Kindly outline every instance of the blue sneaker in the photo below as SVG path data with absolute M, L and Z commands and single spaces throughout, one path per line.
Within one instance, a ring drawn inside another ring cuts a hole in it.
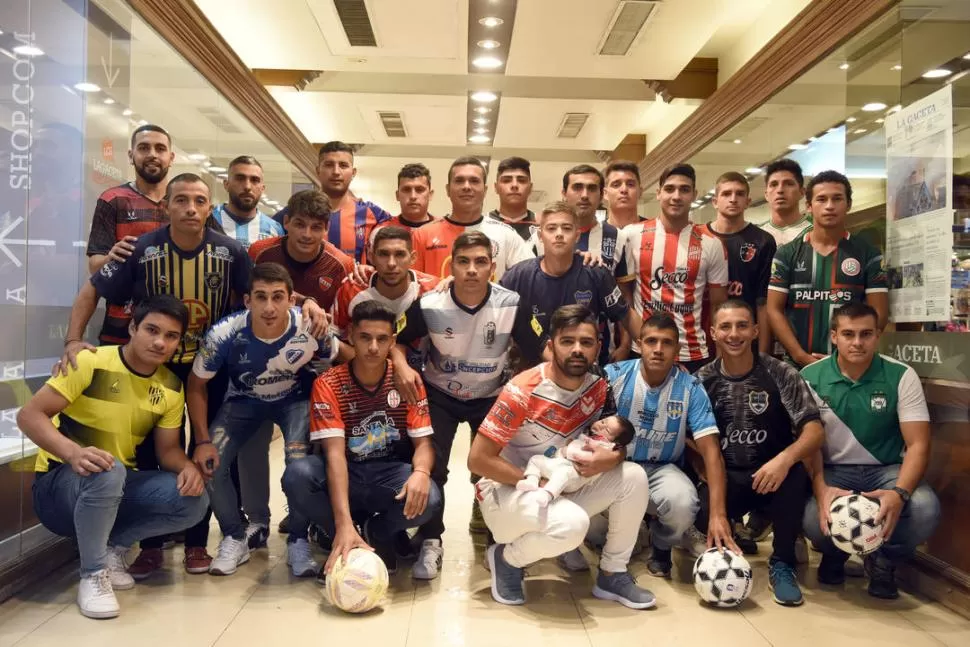
M 797 582 L 795 568 L 777 559 L 772 559 L 769 563 L 769 586 L 773 593 L 773 598 L 776 603 L 785 606 L 799 606 L 804 602 L 803 597 Z
M 511 566 L 505 561 L 503 555 L 506 544 L 494 544 L 488 547 L 487 556 L 491 574 L 491 592 L 494 600 L 504 605 L 521 605 L 525 603 L 525 598 L 523 589 L 524 569 Z

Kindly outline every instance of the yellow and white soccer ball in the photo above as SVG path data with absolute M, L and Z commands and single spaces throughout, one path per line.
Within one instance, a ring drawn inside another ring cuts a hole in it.
M 388 572 L 382 560 L 372 551 L 356 548 L 350 551 L 346 564 L 339 555 L 326 579 L 326 590 L 332 604 L 344 611 L 352 613 L 363 613 L 379 606 L 387 591 L 389 582 Z

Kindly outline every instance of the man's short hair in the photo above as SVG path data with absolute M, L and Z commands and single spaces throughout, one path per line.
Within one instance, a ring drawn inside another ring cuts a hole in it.
M 408 163 L 401 168 L 397 176 L 398 186 L 403 179 L 416 179 L 422 177 L 427 178 L 428 185 L 431 186 L 431 174 L 429 169 L 423 163 Z
M 567 329 L 576 327 L 583 324 L 589 324 L 598 330 L 598 322 L 597 318 L 590 309 L 583 305 L 579 304 L 562 305 L 554 311 L 550 319 L 550 338 L 554 338 L 563 331 Z
M 132 312 L 132 321 L 137 329 L 147 315 L 155 313 L 165 315 L 180 322 L 183 335 L 187 327 L 189 317 L 188 308 L 180 299 L 170 294 L 157 294 L 145 298 L 136 305 Z
M 322 159 L 326 154 L 335 153 L 350 153 L 352 160 L 354 156 L 354 148 L 348 144 L 341 141 L 334 140 L 324 143 L 321 147 L 318 154 L 318 161 Z
M 675 338 L 679 343 L 680 335 L 679 329 L 675 320 L 669 313 L 663 312 L 655 312 L 643 321 L 640 331 L 641 338 L 644 332 L 647 328 L 653 328 L 661 331 L 666 330 L 674 331 Z
M 563 191 L 567 191 L 569 184 L 569 180 L 572 175 L 592 174 L 597 176 L 599 184 L 600 191 L 602 191 L 605 183 L 603 174 L 599 170 L 592 166 L 587 164 L 580 164 L 566 171 L 562 180 L 562 187 Z
M 770 163 L 766 168 L 765 173 L 765 183 L 767 184 L 774 173 L 781 172 L 788 172 L 793 175 L 799 187 L 804 188 L 804 177 L 802 169 L 799 163 L 794 160 L 784 158 Z
M 633 441 L 636 436 L 636 429 L 630 420 L 623 416 L 617 414 L 615 416 L 622 431 L 614 438 L 614 449 L 618 450 L 626 448 Z
M 170 180 L 166 188 L 164 199 L 168 201 L 172 195 L 174 186 L 181 183 L 188 184 L 201 183 L 205 185 L 211 196 L 211 189 L 202 177 L 194 173 L 186 172 L 177 175 Z
M 741 299 L 727 299 L 716 307 L 713 311 L 711 317 L 712 322 L 716 321 L 718 313 L 724 310 L 735 309 L 742 309 L 747 311 L 752 322 L 757 324 L 757 317 L 755 309 L 747 302 Z
M 314 220 L 323 222 L 324 226 L 328 226 L 332 208 L 329 199 L 325 193 L 317 189 L 308 189 L 294 193 L 288 201 L 286 208 L 286 218 L 291 219 L 301 216 Z
M 252 294 L 256 282 L 269 283 L 283 283 L 286 287 L 287 295 L 292 294 L 294 287 L 293 279 L 285 267 L 277 263 L 269 262 L 256 263 L 250 274 L 250 278 L 247 290 L 247 294 Z
M 472 156 L 462 156 L 453 161 L 448 171 L 447 179 L 449 184 L 452 182 L 454 169 L 461 166 L 477 166 L 482 172 L 483 181 L 487 174 L 487 170 L 485 165 L 479 158 Z
M 845 190 L 846 198 L 848 205 L 851 206 L 852 200 L 852 188 L 849 179 L 843 174 L 834 170 L 826 170 L 817 174 L 810 179 L 806 188 L 806 198 L 810 204 L 814 188 L 819 185 L 825 183 L 843 184 Z
M 839 325 L 839 321 L 844 318 L 851 320 L 872 316 L 878 326 L 878 313 L 873 307 L 866 303 L 861 301 L 851 301 L 836 309 L 830 317 L 830 324 L 831 330 L 836 331 Z
M 397 317 L 388 307 L 374 299 L 361 302 L 355 305 L 351 313 L 351 323 L 356 326 L 365 321 L 377 321 L 386 322 L 390 327 L 393 334 L 395 332 Z
M 132 133 L 131 138 L 131 148 L 134 149 L 136 136 L 141 133 L 146 132 L 156 132 L 162 134 L 167 138 L 170 149 L 172 146 L 172 137 L 165 129 L 160 126 L 153 124 L 144 124 L 135 129 Z
M 541 221 L 548 215 L 560 213 L 566 214 L 570 216 L 574 222 L 578 222 L 579 216 L 575 207 L 568 202 L 560 200 L 549 203 L 543 208 L 539 215 L 538 220 Z
M 680 163 L 667 168 L 661 174 L 658 186 L 662 187 L 668 178 L 672 176 L 681 176 L 686 177 L 691 180 L 692 187 L 696 187 L 696 173 L 694 168 L 690 164 L 684 163 Z
M 641 182 L 639 166 L 634 162 L 627 160 L 618 160 L 610 163 L 603 172 L 604 179 L 608 183 L 611 174 L 617 172 L 629 172 L 635 176 L 638 186 Z
M 251 165 L 259 167 L 261 169 L 263 168 L 262 164 L 253 156 L 249 155 L 240 155 L 233 159 L 229 164 L 228 169 L 230 170 L 237 165 Z
M 466 231 L 458 236 L 453 243 L 452 252 L 452 258 L 458 255 L 460 250 L 476 247 L 483 247 L 487 249 L 491 258 L 492 248 L 492 242 L 482 231 Z
M 393 225 L 387 225 L 377 229 L 374 235 L 372 243 L 372 248 L 375 253 L 382 242 L 390 240 L 400 240 L 405 242 L 409 252 L 413 250 L 411 234 L 408 230 L 401 226 Z
M 504 159 L 500 162 L 497 168 L 497 174 L 496 178 L 500 176 L 505 172 L 511 170 L 520 170 L 522 171 L 531 178 L 531 165 L 529 161 L 524 158 L 516 156 L 512 156 Z
M 715 185 L 715 195 L 719 194 L 719 188 L 722 183 L 726 183 L 733 182 L 742 184 L 745 188 L 747 193 L 750 194 L 750 184 L 747 178 L 742 174 L 735 171 L 729 171 L 720 175 L 717 179 Z

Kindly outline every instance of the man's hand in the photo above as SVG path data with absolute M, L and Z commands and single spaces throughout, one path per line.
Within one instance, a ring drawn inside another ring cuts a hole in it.
M 414 519 L 420 515 L 425 511 L 428 501 L 430 486 L 430 479 L 429 475 L 422 471 L 413 471 L 411 475 L 395 498 L 397 500 L 405 499 L 404 515 L 406 519 Z
M 95 447 L 82 447 L 78 446 L 76 451 L 69 458 L 69 462 L 74 472 L 83 477 L 87 477 L 94 473 L 98 473 L 111 470 L 114 467 L 115 459 L 113 455 L 106 451 Z
M 81 340 L 76 340 L 65 343 L 63 355 L 59 361 L 54 364 L 51 371 L 52 378 L 61 375 L 68 376 L 68 365 L 73 370 L 77 369 L 76 357 L 83 350 L 95 351 L 95 346 Z
M 434 292 L 439 293 L 443 293 L 448 291 L 451 287 L 454 282 L 454 276 L 449 276 L 440 280 L 433 290 Z
M 851 491 L 833 487 L 826 485 L 823 491 L 816 495 L 820 528 L 824 536 L 829 536 L 830 532 L 829 528 L 831 521 L 830 514 L 830 510 L 833 500 L 839 497 L 852 494 Z
M 733 533 L 729 522 L 726 516 L 712 514 L 709 519 L 707 538 L 707 548 L 717 547 L 722 550 L 726 547 L 741 556 L 742 552 L 733 539 Z
M 629 357 L 631 349 L 631 344 L 623 344 L 623 345 L 616 347 L 609 357 L 609 362 L 614 363 L 627 360 Z
M 752 475 L 752 489 L 759 494 L 767 494 L 775 491 L 779 488 L 786 477 L 791 467 L 790 461 L 783 454 L 779 454 L 766 463 Z
M 137 237 L 128 235 L 116 242 L 107 255 L 108 261 L 115 261 L 123 264 L 132 254 L 135 248 L 134 244 L 137 240 Z
M 624 458 L 622 453 L 609 448 L 598 445 L 592 451 L 592 457 L 578 457 L 574 462 L 574 466 L 578 474 L 585 478 L 591 477 L 608 471 L 620 464 Z
M 902 498 L 898 493 L 893 490 L 876 490 L 863 493 L 861 494 L 868 498 L 878 500 L 880 508 L 875 520 L 876 524 L 882 524 L 882 537 L 887 541 L 890 539 L 897 523 L 904 505 Z
M 186 497 L 196 497 L 201 495 L 205 487 L 205 481 L 202 474 L 193 462 L 188 462 L 177 476 L 177 487 L 180 495 Z
M 328 329 L 330 324 L 329 318 L 325 310 L 314 300 L 304 300 L 301 311 L 304 326 L 308 328 L 310 335 L 318 339 L 324 336 Z
M 420 374 L 409 366 L 396 366 L 393 375 L 395 386 L 402 395 L 407 403 L 414 405 L 419 401 L 418 394 L 422 384 L 422 379 Z
M 796 363 L 803 367 L 807 366 L 828 356 L 820 353 L 806 353 L 808 352 L 801 354 L 797 357 L 793 358 Z
M 587 251 L 585 252 L 576 252 L 582 257 L 584 266 L 597 267 L 605 267 L 605 263 L 600 253 L 593 251 Z
M 220 462 L 218 451 L 211 442 L 196 446 L 193 453 L 192 460 L 199 469 L 206 480 L 210 479 L 219 466 Z
M 369 265 L 357 264 L 350 276 L 352 283 L 360 287 L 365 288 L 369 287 L 370 279 L 375 272 L 375 268 Z
M 336 560 L 337 556 L 341 556 L 344 563 L 347 562 L 349 553 L 352 549 L 357 548 L 373 551 L 374 549 L 365 542 L 356 531 L 352 524 L 348 524 L 347 526 L 337 530 L 333 539 L 331 552 L 324 567 L 324 572 L 329 574 Z

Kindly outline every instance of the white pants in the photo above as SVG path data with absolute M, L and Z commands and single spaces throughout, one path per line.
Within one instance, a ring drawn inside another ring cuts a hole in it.
M 524 473 L 525 477 L 534 477 L 548 479 L 542 488 L 550 493 L 553 498 L 558 498 L 562 493 L 573 493 L 600 476 L 584 477 L 579 474 L 570 460 L 559 456 L 548 457 L 541 455 L 537 455 L 530 458 Z
M 484 520 L 498 543 L 507 544 L 503 556 L 510 565 L 520 567 L 562 554 L 578 547 L 586 536 L 590 516 L 609 510 L 609 526 L 599 568 L 610 573 L 626 571 L 649 500 L 648 480 L 645 471 L 637 464 L 625 461 L 614 469 L 601 475 L 575 492 L 560 497 L 545 507 L 538 505 L 535 492 L 523 492 L 510 485 L 499 484 L 484 478 L 477 484 L 476 494 Z

